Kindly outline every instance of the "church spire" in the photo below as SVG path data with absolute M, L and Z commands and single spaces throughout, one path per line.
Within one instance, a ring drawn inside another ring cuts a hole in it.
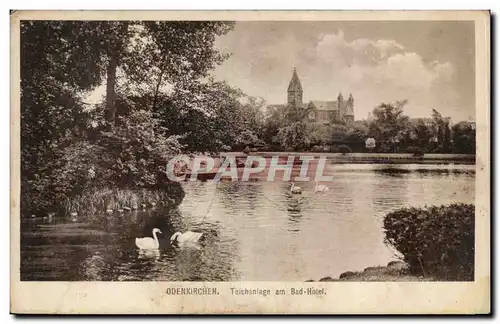
M 288 91 L 302 91 L 302 87 L 295 67 L 294 67 L 292 76 L 291 80 L 289 84 Z
M 293 71 L 292 77 L 288 87 L 288 104 L 296 105 L 297 104 L 302 104 L 302 97 L 303 91 L 302 86 L 297 73 L 296 68 L 294 68 Z

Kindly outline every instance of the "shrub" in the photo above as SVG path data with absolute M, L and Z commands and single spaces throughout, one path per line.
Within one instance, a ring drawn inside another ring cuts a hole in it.
M 340 145 L 338 149 L 340 153 L 344 154 L 351 153 L 352 153 L 352 149 L 348 146 L 344 144 Z
M 167 164 L 170 158 L 180 153 L 183 147 L 178 141 L 181 136 L 168 136 L 164 134 L 168 131 L 160 125 L 160 121 L 151 112 L 143 110 L 135 110 L 125 117 L 119 117 L 119 126 L 115 127 L 113 132 L 102 132 L 102 137 L 99 144 L 103 149 L 103 153 L 99 158 L 99 162 L 105 171 L 102 176 L 111 183 L 121 187 L 151 187 L 161 184 L 160 175 L 165 174 Z
M 40 214 L 53 211 L 69 213 L 75 211 L 99 211 L 108 207 L 96 202 L 111 201 L 112 194 L 108 194 L 108 188 L 125 189 L 132 191 L 146 189 L 152 192 L 163 189 L 168 194 L 170 184 L 165 174 L 166 164 L 170 158 L 181 151 L 182 147 L 178 140 L 179 136 L 167 136 L 156 118 L 148 111 L 139 110 L 129 113 L 127 117 L 120 116 L 113 132 L 102 132 L 92 141 L 82 138 L 72 139 L 69 144 L 61 145 L 47 158 L 48 162 L 43 164 L 34 176 L 23 181 L 23 215 Z
M 474 280 L 474 205 L 468 204 L 454 204 L 446 206 L 435 206 L 424 208 L 403 208 L 387 214 L 384 219 L 385 242 L 401 253 L 403 259 L 408 265 L 411 273 L 434 277 L 440 280 Z

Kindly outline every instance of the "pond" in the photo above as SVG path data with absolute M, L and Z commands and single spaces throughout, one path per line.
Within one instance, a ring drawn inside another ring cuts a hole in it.
M 447 164 L 435 165 L 396 165 L 337 164 L 328 166 L 334 177 L 327 192 L 315 194 L 313 182 L 296 183 L 302 188 L 302 195 L 290 195 L 290 183 L 281 181 L 271 182 L 257 179 L 247 182 L 188 181 L 183 183 L 186 195 L 179 207 L 173 210 L 156 209 L 90 217 L 74 221 L 65 218 L 23 220 L 21 227 L 21 280 L 102 281 L 141 281 L 148 280 L 183 281 L 302 281 L 330 276 L 336 278 L 344 271 L 359 271 L 369 266 L 384 265 L 396 258 L 395 252 L 384 244 L 382 222 L 385 214 L 400 207 L 446 204 L 454 202 L 474 203 L 475 193 L 475 166 Z M 198 248 L 174 249 L 168 240 L 174 232 L 187 230 L 200 231 L 208 234 L 204 245 Z M 135 247 L 135 237 L 151 236 L 152 228 L 161 228 L 159 252 L 141 253 Z

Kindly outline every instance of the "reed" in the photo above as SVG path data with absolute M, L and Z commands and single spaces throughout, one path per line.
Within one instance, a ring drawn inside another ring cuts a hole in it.
M 145 206 L 149 208 L 159 205 L 167 206 L 173 204 L 178 200 L 168 190 L 148 189 L 143 188 L 139 189 L 127 189 L 105 188 L 101 188 L 93 191 L 89 191 L 83 192 L 71 198 L 67 198 L 61 205 L 61 213 L 68 215 L 75 212 L 79 215 L 95 215 L 104 214 L 109 210 L 116 211 L 126 209 L 141 209 Z

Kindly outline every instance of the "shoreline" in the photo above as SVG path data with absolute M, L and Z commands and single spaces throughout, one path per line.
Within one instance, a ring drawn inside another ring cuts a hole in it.
M 476 156 L 469 154 L 446 154 L 428 153 L 421 157 L 416 157 L 409 153 L 349 153 L 345 154 L 339 153 L 331 153 L 327 152 L 323 153 L 313 152 L 252 152 L 248 154 L 241 152 L 221 152 L 218 156 L 223 157 L 232 156 L 243 159 L 249 156 L 259 156 L 265 158 L 271 158 L 275 156 L 286 158 L 293 156 L 297 157 L 304 156 L 309 156 L 317 159 L 321 157 L 326 157 L 328 161 L 336 163 L 380 164 L 441 164 L 445 163 L 468 164 L 476 164 Z
M 417 281 L 421 282 L 426 281 L 435 281 L 435 279 L 431 277 L 417 276 L 409 273 L 406 263 L 402 261 L 391 261 L 385 266 L 374 266 L 368 267 L 361 271 L 347 271 L 340 274 L 337 279 L 329 276 L 316 280 L 308 280 L 305 282 L 343 282 L 341 281 L 356 282 L 368 281 L 375 282 L 392 282 L 399 281 L 412 282 Z

